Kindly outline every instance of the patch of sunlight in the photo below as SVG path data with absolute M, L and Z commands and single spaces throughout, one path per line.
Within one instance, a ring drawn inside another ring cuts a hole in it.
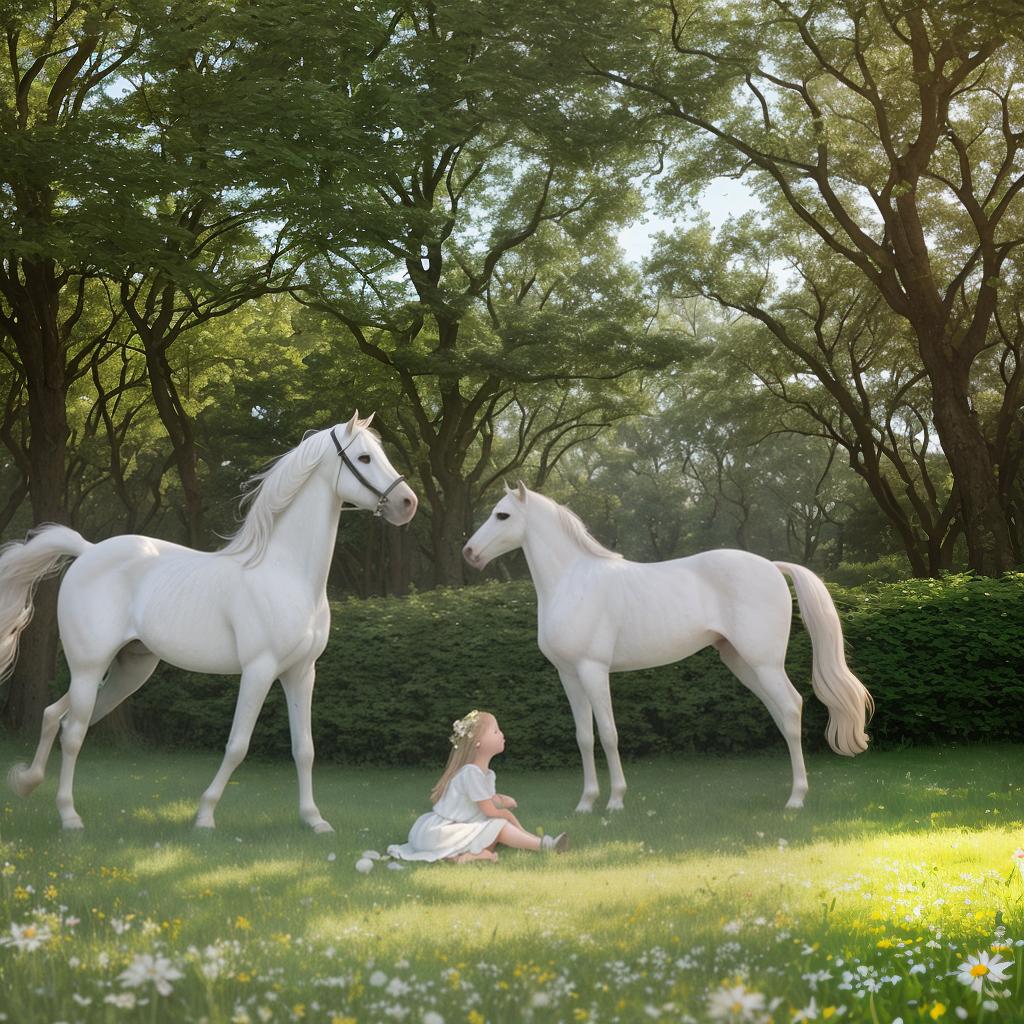
M 286 879 L 297 880 L 302 872 L 302 864 L 294 859 L 278 859 L 257 861 L 231 866 L 224 866 L 195 876 L 191 881 L 199 887 L 212 889 L 253 885 L 255 881 L 265 880 Z
M 1007 828 L 991 828 L 980 832 L 955 829 L 883 833 L 867 839 L 810 842 L 803 846 L 771 845 L 732 854 L 671 856 L 633 853 L 628 862 L 585 869 L 576 855 L 520 871 L 521 864 L 470 867 L 424 866 L 372 889 L 373 905 L 350 905 L 309 920 L 310 936 L 333 942 L 443 950 L 449 944 L 473 951 L 491 943 L 557 936 L 566 941 L 579 933 L 615 937 L 625 923 L 640 936 L 647 928 L 668 929 L 672 919 L 691 918 L 690 932 L 717 927 L 721 916 L 756 910 L 771 918 L 783 903 L 790 918 L 819 922 L 824 902 L 838 899 L 831 916 L 857 932 L 878 930 L 879 897 L 899 878 L 910 892 L 927 887 L 933 899 L 941 888 L 935 873 L 951 878 L 961 871 L 999 872 L 1018 840 Z M 925 900 L 913 925 L 954 912 L 955 898 L 934 905 Z
M 139 854 L 133 863 L 133 871 L 140 876 L 158 876 L 172 871 L 179 870 L 194 859 L 194 855 L 189 851 L 184 849 L 171 847 L 165 847 L 158 850 L 148 850 L 143 854 Z
M 147 824 L 153 824 L 161 822 L 178 824 L 189 823 L 195 815 L 196 802 L 183 799 L 137 808 L 131 813 L 134 819 Z

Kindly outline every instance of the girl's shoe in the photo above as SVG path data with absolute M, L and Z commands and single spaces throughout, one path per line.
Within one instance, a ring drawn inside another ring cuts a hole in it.
M 569 835 L 564 832 L 555 837 L 548 835 L 541 836 L 541 851 L 553 851 L 560 854 L 569 850 Z

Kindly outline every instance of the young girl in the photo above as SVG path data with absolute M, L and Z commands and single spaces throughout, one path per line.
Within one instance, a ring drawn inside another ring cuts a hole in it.
M 504 750 L 504 738 L 493 715 L 475 710 L 456 722 L 450 740 L 453 747 L 444 771 L 431 793 L 433 811 L 423 815 L 412 825 L 407 844 L 390 846 L 387 853 L 398 859 L 414 861 L 450 860 L 459 863 L 477 860 L 498 860 L 493 848 L 499 843 L 518 849 L 564 851 L 568 849 L 568 835 L 538 837 L 524 830 L 512 811 L 518 805 L 513 798 L 495 793 L 495 774 L 489 767 L 492 757 Z

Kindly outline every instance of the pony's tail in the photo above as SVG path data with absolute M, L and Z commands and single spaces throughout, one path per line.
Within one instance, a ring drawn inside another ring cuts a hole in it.
M 822 580 L 803 566 L 781 562 L 773 562 L 778 569 L 792 578 L 801 615 L 811 638 L 813 655 L 812 684 L 815 694 L 829 708 L 829 720 L 826 730 L 827 741 L 835 753 L 852 756 L 867 750 L 869 739 L 865 729 L 874 711 L 874 701 L 867 689 L 848 667 L 845 658 L 841 625 L 834 603 Z
M 64 526 L 48 524 L 38 529 L 24 542 L 12 542 L 0 547 L 0 683 L 12 673 L 17 658 L 19 638 L 32 618 L 35 588 L 41 580 L 58 572 L 65 561 L 80 555 L 92 545 L 76 532 Z

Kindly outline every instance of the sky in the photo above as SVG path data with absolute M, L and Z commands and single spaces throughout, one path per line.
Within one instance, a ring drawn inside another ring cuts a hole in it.
M 724 178 L 715 178 L 702 195 L 702 207 L 708 215 L 712 225 L 717 228 L 730 216 L 735 216 L 756 208 L 760 204 L 742 181 Z M 650 196 L 647 214 L 643 222 L 636 222 L 619 233 L 619 241 L 629 259 L 638 263 L 651 254 L 655 235 L 670 231 L 682 221 L 663 216 L 658 212 L 655 197 Z

